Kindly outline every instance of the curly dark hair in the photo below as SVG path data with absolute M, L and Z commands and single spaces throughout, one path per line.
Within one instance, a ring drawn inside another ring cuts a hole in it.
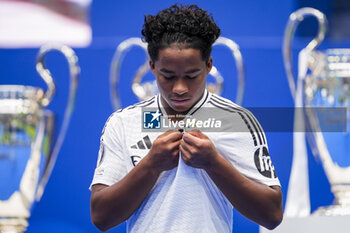
M 169 47 L 174 43 L 180 44 L 186 48 L 200 49 L 203 61 L 208 61 L 212 50 L 212 45 L 220 35 L 220 29 L 213 20 L 213 16 L 206 11 L 200 8 L 196 5 L 183 5 L 175 4 L 161 11 L 156 15 L 145 15 L 145 22 L 142 29 L 143 41 L 148 42 L 148 52 L 152 61 L 156 61 L 158 58 L 159 50 Z

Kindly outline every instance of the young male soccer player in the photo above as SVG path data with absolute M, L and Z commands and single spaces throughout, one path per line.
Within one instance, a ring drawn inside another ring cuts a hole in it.
M 147 44 L 150 57 L 150 67 L 157 80 L 159 94 L 147 100 L 113 113 L 108 120 L 102 133 L 98 162 L 91 188 L 91 217 L 93 222 L 100 230 L 105 231 L 114 227 L 127 220 L 127 232 L 154 233 L 174 232 L 185 233 L 202 232 L 219 233 L 232 232 L 232 222 L 233 206 L 249 219 L 272 230 L 282 221 L 282 198 L 279 182 L 268 154 L 266 138 L 258 122 L 250 112 L 226 99 L 210 93 L 206 89 L 206 78 L 212 67 L 213 61 L 210 55 L 213 44 L 220 34 L 220 30 L 209 13 L 195 5 L 187 6 L 174 5 L 154 15 L 146 15 L 142 33 Z M 187 117 L 194 118 L 205 115 L 208 109 L 225 112 L 229 115 L 232 124 L 245 128 L 246 132 L 203 132 L 199 130 L 188 130 L 182 133 L 176 130 L 145 132 L 142 127 L 142 110 L 151 107 L 157 109 L 153 114 L 151 121 L 164 117 L 175 124 Z

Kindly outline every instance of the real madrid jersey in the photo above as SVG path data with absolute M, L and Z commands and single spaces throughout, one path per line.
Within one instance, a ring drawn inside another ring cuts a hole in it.
M 139 163 L 148 153 L 154 140 L 165 131 L 172 128 L 182 128 L 186 131 L 196 128 L 208 136 L 215 146 L 220 155 L 230 162 L 237 170 L 247 177 L 257 182 L 269 185 L 280 185 L 270 158 L 264 133 L 259 123 L 250 112 L 226 99 L 205 91 L 203 97 L 184 117 L 183 121 L 172 122 L 166 114 L 160 100 L 159 95 L 139 103 L 113 113 L 107 121 L 102 133 L 98 160 L 92 184 L 104 184 L 109 186 L 119 181 Z M 127 232 L 143 233 L 147 232 L 158 233 L 170 232 L 175 233 L 216 233 L 232 233 L 233 209 L 231 204 L 210 178 L 204 170 L 190 167 L 183 162 L 180 155 L 178 167 L 162 173 L 151 191 L 141 205 L 127 221 Z

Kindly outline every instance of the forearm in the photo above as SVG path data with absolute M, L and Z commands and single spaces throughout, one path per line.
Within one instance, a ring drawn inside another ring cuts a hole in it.
M 208 174 L 217 186 L 223 193 L 237 210 L 251 220 L 267 228 L 271 229 L 277 226 L 282 221 L 282 197 L 279 188 L 273 188 L 253 181 L 244 176 L 240 173 L 225 159 L 221 156 L 217 156 L 216 161 L 209 167 L 205 169 Z
M 130 217 L 137 209 L 141 204 L 155 184 L 159 176 L 160 172 L 147 164 L 147 157 L 146 157 L 119 182 L 111 186 L 99 190 L 93 193 L 91 197 L 91 216 L 94 223 L 99 229 L 104 231 L 120 224 Z

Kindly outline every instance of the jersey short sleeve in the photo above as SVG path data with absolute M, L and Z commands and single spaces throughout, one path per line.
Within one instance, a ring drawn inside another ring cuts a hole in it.
M 221 119 L 226 123 L 223 131 L 212 134 L 212 140 L 214 141 L 218 151 L 224 157 L 241 173 L 254 181 L 268 185 L 281 185 L 277 177 L 277 176 L 269 154 L 268 146 L 265 134 L 260 124 L 253 114 L 248 110 L 234 103 L 227 99 L 212 94 L 208 102 L 208 106 L 216 108 L 216 118 Z
M 100 139 L 100 146 L 98 156 L 97 166 L 95 170 L 93 180 L 91 184 L 90 189 L 95 184 L 104 184 L 109 186 L 117 182 L 123 178 L 127 174 L 127 170 L 125 164 L 125 157 L 123 135 L 123 124 L 120 115 L 117 113 L 113 113 L 107 121 L 102 132 L 102 135 Z
M 269 153 L 268 146 L 265 135 L 260 125 L 253 115 L 248 111 L 246 109 L 244 114 L 238 115 L 242 123 L 247 125 L 247 132 L 237 132 L 225 133 L 220 136 L 220 148 L 224 157 L 240 172 L 247 177 L 255 181 L 269 186 L 276 185 L 281 186 L 278 178 Z

